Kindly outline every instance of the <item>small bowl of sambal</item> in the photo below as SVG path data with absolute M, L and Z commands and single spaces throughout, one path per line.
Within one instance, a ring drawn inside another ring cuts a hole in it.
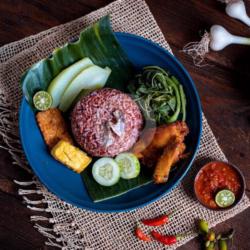
M 226 162 L 218 161 L 213 161 L 204 165 L 198 172 L 195 178 L 194 183 L 194 192 L 199 202 L 204 206 L 210 209 L 215 210 L 223 210 L 230 209 L 235 206 L 240 202 L 243 197 L 245 189 L 245 181 L 243 176 L 241 172 L 238 168 L 231 164 Z

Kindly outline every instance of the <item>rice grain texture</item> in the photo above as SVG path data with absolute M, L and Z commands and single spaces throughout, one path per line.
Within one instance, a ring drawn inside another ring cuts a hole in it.
M 127 151 L 132 147 L 137 140 L 143 125 L 143 118 L 140 110 L 137 104 L 132 99 L 130 96 L 118 90 L 109 88 L 104 88 L 93 92 L 87 96 L 83 97 L 75 106 L 72 113 L 71 124 L 72 132 L 76 141 L 84 151 L 93 156 L 110 156 L 112 157 L 122 152 Z

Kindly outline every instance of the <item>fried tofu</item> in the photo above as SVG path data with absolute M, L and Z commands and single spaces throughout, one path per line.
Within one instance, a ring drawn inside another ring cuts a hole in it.
M 51 153 L 54 158 L 74 171 L 78 173 L 82 172 L 90 163 L 92 160 L 92 158 L 88 157 L 87 154 L 78 148 L 63 140 L 61 140 L 52 148 Z
M 68 132 L 66 122 L 65 122 L 60 110 L 54 108 L 42 112 L 38 112 L 36 116 L 37 121 L 40 129 L 42 133 L 44 139 L 46 143 L 50 149 L 54 147 L 61 139 L 70 143 L 70 144 L 74 144 L 73 143 L 72 139 Z

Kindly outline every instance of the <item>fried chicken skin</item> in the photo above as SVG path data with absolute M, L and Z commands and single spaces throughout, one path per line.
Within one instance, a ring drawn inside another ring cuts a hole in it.
M 154 136 L 156 132 L 156 128 L 150 128 L 146 130 L 145 130 L 141 138 L 142 139 L 139 139 L 135 145 L 134 145 L 132 150 L 133 154 L 135 154 L 138 159 L 142 159 L 144 156 L 143 152 L 150 146 L 154 138 Z
M 176 121 L 178 122 L 166 125 L 162 125 L 156 128 L 151 128 L 146 130 L 141 137 L 137 143 L 133 147 L 132 151 L 142 162 L 144 164 L 149 167 L 155 166 L 158 160 L 161 156 L 166 146 L 174 141 L 179 142 L 183 142 L 186 135 L 188 134 L 189 130 L 185 122 Z
M 154 180 L 154 182 L 158 184 L 167 182 L 168 178 L 171 168 L 175 163 L 179 161 L 183 154 L 186 148 L 185 144 L 181 141 L 180 141 L 176 138 L 172 140 L 171 140 L 165 148 L 156 165 L 153 176 Z

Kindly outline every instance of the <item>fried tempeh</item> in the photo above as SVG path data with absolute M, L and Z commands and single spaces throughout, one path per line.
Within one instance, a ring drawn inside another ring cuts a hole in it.
M 153 177 L 156 184 L 167 182 L 170 171 L 172 166 L 177 162 L 178 162 L 186 148 L 185 144 L 177 138 L 173 138 L 164 149 L 163 153 L 158 160 L 155 168 Z
M 67 142 L 73 144 L 72 138 L 71 137 L 68 132 L 67 127 L 67 126 L 61 113 L 59 109 L 54 108 L 42 112 L 38 112 L 36 116 L 37 121 L 40 129 L 43 135 L 44 139 L 46 143 L 50 149 L 52 148 L 62 139 Z

